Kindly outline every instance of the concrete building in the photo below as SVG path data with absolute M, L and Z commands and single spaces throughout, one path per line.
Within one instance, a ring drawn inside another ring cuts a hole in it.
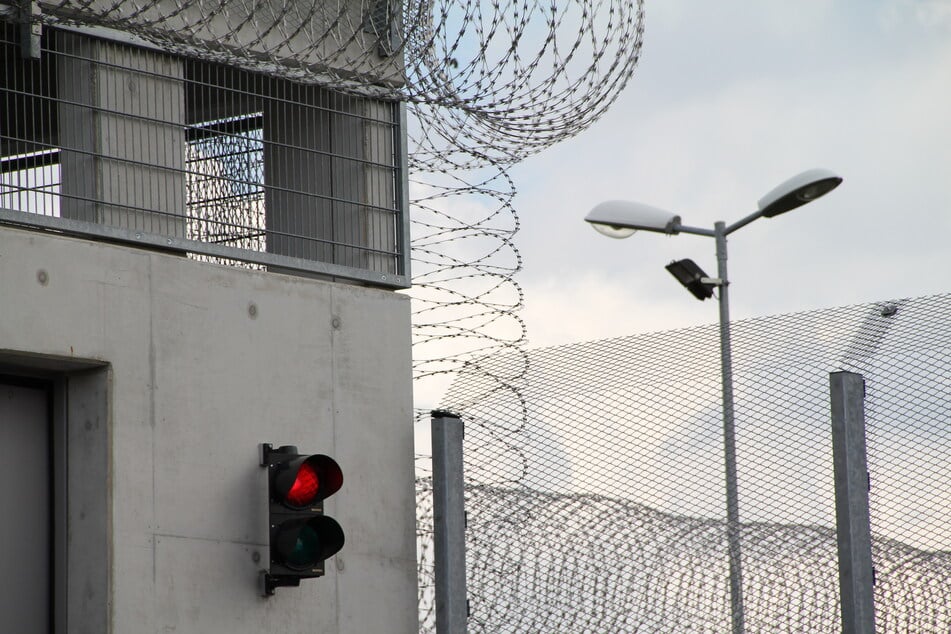
M 33 633 L 255 632 L 402 633 L 417 632 L 414 482 L 409 299 L 392 291 L 408 284 L 405 137 L 400 104 L 357 92 L 344 93 L 170 52 L 104 29 L 43 29 L 36 55 L 12 10 L 0 11 L 4 73 L 0 81 L 0 503 L 0 611 L 4 632 Z M 343 488 L 324 503 L 347 537 L 342 551 L 327 561 L 326 575 L 262 597 L 258 578 L 269 562 L 267 470 L 259 466 L 259 444 L 297 445 L 302 452 L 332 455 L 344 472 Z M 362 83 L 393 81 L 356 67 L 352 74 Z

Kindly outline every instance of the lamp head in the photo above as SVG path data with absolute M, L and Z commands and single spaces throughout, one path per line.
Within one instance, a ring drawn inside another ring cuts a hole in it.
M 702 269 L 691 259 L 683 259 L 681 260 L 673 261 L 665 267 L 677 280 L 699 300 L 703 300 L 712 297 L 714 288 L 716 288 L 716 284 L 707 280 L 710 279 Z
M 616 238 L 625 238 L 631 236 L 637 229 L 672 234 L 679 233 L 680 217 L 670 212 L 636 202 L 614 200 L 600 203 L 591 210 L 585 218 L 597 231 L 609 237 Z
M 812 169 L 797 175 L 783 182 L 760 199 L 758 203 L 760 215 L 769 218 L 776 216 L 806 204 L 824 195 L 838 186 L 843 179 L 831 171 L 824 169 Z

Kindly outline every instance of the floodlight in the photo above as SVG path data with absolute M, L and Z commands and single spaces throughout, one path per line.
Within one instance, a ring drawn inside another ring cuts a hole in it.
M 713 296 L 713 289 L 718 285 L 713 279 L 709 278 L 705 272 L 691 259 L 681 259 L 683 260 L 673 261 L 665 267 L 674 277 L 698 299 L 702 301 Z

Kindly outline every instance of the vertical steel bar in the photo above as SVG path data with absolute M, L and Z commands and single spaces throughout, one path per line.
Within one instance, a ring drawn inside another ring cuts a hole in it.
M 832 372 L 830 376 L 830 393 L 836 514 L 842 629 L 843 634 L 873 634 L 875 630 L 873 585 L 874 575 L 872 564 L 869 516 L 868 477 L 866 454 L 864 409 L 865 384 L 862 375 L 849 372 Z
M 394 132 L 396 145 L 398 149 L 396 173 L 396 180 L 398 188 L 397 199 L 397 240 L 394 252 L 398 254 L 399 262 L 397 269 L 398 274 L 404 276 L 407 282 L 411 279 L 411 246 L 409 184 L 408 173 L 409 169 L 408 152 L 408 118 L 406 102 L 400 102 L 398 108 L 397 126 Z
M 434 411 L 431 418 L 433 463 L 433 494 L 436 628 L 437 634 L 465 634 L 468 616 L 465 562 L 465 522 L 463 475 L 463 442 L 464 428 L 461 419 L 448 412 Z
M 742 634 L 744 630 L 744 613 L 742 591 L 741 551 L 738 500 L 735 433 L 728 288 L 727 259 L 727 244 L 724 222 L 718 221 L 715 226 L 716 251 L 718 266 L 718 276 L 721 281 L 719 288 L 719 313 L 722 385 L 723 429 L 727 518 L 726 525 L 727 531 L 732 630 L 733 634 Z

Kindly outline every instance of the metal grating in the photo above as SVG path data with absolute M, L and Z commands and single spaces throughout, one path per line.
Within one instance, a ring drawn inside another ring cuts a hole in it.
M 472 364 L 457 379 L 443 402 L 466 421 L 468 582 L 472 609 L 469 626 L 474 632 L 729 632 L 730 619 L 717 326 L 709 326 L 529 351 L 527 363 L 516 355 L 497 355 Z M 883 632 L 951 632 L 951 469 L 951 294 L 742 321 L 732 324 L 745 621 L 747 632 L 840 632 L 828 373 L 845 369 L 865 376 L 866 414 L 877 629 Z M 425 631 L 433 631 L 429 572 L 427 478 L 419 480 L 421 563 L 421 614 Z
M 406 286 L 405 174 L 399 104 L 324 88 L 64 30 L 44 28 L 39 60 L 22 57 L 17 25 L 0 22 L 5 71 L 0 83 L 0 220 L 185 251 L 207 259 L 244 262 L 286 270 L 301 270 L 391 286 Z

